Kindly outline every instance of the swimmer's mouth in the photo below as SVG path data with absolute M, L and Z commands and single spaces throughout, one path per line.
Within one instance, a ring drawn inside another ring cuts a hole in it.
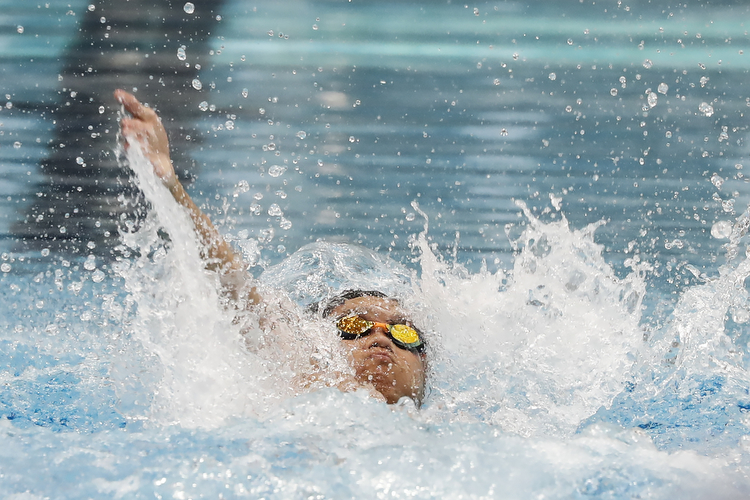
M 394 361 L 393 354 L 391 350 L 385 347 L 379 346 L 369 347 L 369 351 L 367 357 L 372 359 L 385 361 L 389 363 L 393 363 Z

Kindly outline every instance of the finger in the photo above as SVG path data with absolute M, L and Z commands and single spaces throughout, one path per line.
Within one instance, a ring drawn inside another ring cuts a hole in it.
M 114 94 L 115 98 L 124 106 L 125 110 L 135 118 L 147 121 L 155 120 L 157 115 L 152 109 L 147 107 L 140 103 L 136 97 L 129 93 L 121 89 L 117 89 Z

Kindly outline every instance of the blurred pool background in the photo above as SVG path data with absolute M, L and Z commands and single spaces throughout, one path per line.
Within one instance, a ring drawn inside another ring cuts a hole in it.
M 748 311 L 743 213 L 747 207 L 748 11 L 744 2 L 573 2 L 323 1 L 71 1 L 1 2 L 0 221 L 3 310 L 0 354 L 3 452 L 0 488 L 8 498 L 170 497 L 333 498 L 529 498 L 588 498 L 745 497 L 748 492 Z M 356 395 L 322 392 L 291 399 L 263 411 L 229 411 L 218 421 L 174 416 L 168 421 L 149 416 L 161 397 L 153 389 L 171 367 L 163 355 L 134 334 L 150 294 L 133 290 L 147 282 L 117 270 L 121 228 L 145 216 L 123 200 L 141 199 L 115 154 L 118 106 L 110 96 L 120 86 L 160 110 L 171 136 L 176 164 L 193 197 L 254 262 L 254 276 L 316 240 L 361 244 L 423 276 L 424 302 L 459 319 L 431 318 L 458 357 L 437 353 L 435 392 L 420 415 L 389 410 Z M 604 362 L 575 365 L 560 359 L 526 370 L 510 363 L 556 350 L 549 328 Z M 492 329 L 512 319 L 513 347 L 498 341 L 478 360 L 459 342 L 473 324 L 493 340 Z M 576 323 L 555 323 L 592 312 L 603 334 L 630 336 L 619 351 L 600 346 Z M 556 380 L 590 375 L 604 381 L 595 393 Z M 560 293 L 577 294 L 593 281 L 582 302 L 572 307 Z M 604 219 L 591 243 L 579 230 Z M 421 209 L 430 221 L 423 247 L 413 243 L 426 224 Z M 438 273 L 424 258 L 431 250 L 440 260 Z M 515 303 L 521 319 L 502 316 Z M 565 217 L 572 232 L 555 226 Z

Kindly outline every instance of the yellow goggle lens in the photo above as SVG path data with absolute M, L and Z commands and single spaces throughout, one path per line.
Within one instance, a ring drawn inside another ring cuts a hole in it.
M 406 344 L 413 344 L 420 341 L 419 335 L 415 329 L 407 325 L 401 324 L 394 325 L 390 325 L 389 329 L 392 336 L 397 340 Z

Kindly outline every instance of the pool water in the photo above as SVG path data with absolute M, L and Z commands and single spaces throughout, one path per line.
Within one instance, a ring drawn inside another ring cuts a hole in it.
M 746 6 L 734 2 L 657 5 L 644 1 L 550 5 L 546 2 L 300 2 L 232 3 L 165 6 L 173 21 L 121 49 L 126 29 L 109 2 L 5 5 L 2 57 L 6 105 L 0 112 L 0 158 L 3 166 L 0 346 L 0 492 L 8 498 L 746 498 L 750 490 L 750 404 L 747 227 L 747 61 Z M 406 401 L 389 408 L 360 392 L 295 389 L 295 378 L 312 354 L 318 362 L 343 363 L 328 325 L 305 316 L 304 306 L 348 287 L 378 288 L 402 299 L 428 334 L 429 391 L 421 409 Z M 289 297 L 281 313 L 300 335 L 286 350 L 264 340 L 256 311 L 235 314 L 223 307 L 215 277 L 204 271 L 189 220 L 154 177 L 138 150 L 115 152 L 117 108 L 107 95 L 118 84 L 160 108 L 179 151 L 177 164 L 193 196 L 252 265 L 248 271 L 268 297 Z M 119 73 L 91 71 L 93 114 L 55 119 L 65 107 L 77 107 L 68 67 L 93 27 L 110 33 Z M 210 9 L 210 35 L 171 39 L 182 23 Z M 183 68 L 169 82 L 156 75 L 151 58 Z M 92 173 L 108 177 L 106 192 L 97 191 Z M 71 123 L 91 132 L 70 136 Z M 51 169 L 52 158 L 73 173 Z

